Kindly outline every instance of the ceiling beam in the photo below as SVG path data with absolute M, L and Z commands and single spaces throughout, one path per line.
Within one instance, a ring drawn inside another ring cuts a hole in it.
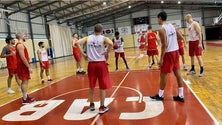
M 85 1 L 75 1 L 77 2 L 72 2 L 74 3 L 70 4 L 57 8 L 58 9 L 54 9 L 45 13 L 40 14 L 35 16 L 30 19 L 32 19 L 36 18 L 40 16 L 44 16 L 42 15 L 46 16 L 50 14 L 52 14 L 56 12 L 61 11 L 68 8 L 79 5 L 80 4 L 84 2 L 87 2 Z

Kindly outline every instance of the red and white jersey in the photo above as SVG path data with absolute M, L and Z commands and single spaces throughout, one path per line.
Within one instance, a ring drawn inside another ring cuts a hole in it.
M 116 37 L 113 38 L 114 44 L 116 44 L 120 47 L 117 49 L 115 49 L 115 52 L 122 53 L 120 52 L 124 52 L 123 46 L 124 44 L 124 42 L 123 42 L 121 37 L 120 36 L 117 40 Z
M 48 57 L 47 52 L 45 48 L 41 48 L 40 50 L 39 48 L 41 61 L 48 61 Z
M 104 53 L 105 53 L 104 38 L 104 36 L 102 35 L 90 35 L 89 37 L 88 35 L 87 42 L 87 51 L 88 61 L 91 62 L 106 61 Z
M 161 26 L 165 29 L 165 31 L 167 40 L 166 43 L 166 52 L 169 52 L 173 51 L 178 50 L 178 45 L 177 36 L 175 28 L 172 24 L 165 24 Z
M 195 31 L 193 26 L 194 22 L 194 20 L 191 25 L 189 27 L 189 33 L 190 31 L 189 36 L 189 41 L 195 41 L 199 40 L 199 38 L 197 32 Z

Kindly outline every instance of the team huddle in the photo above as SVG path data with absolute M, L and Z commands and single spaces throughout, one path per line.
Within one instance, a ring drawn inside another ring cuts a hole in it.
M 102 114 L 108 111 L 108 107 L 104 105 L 106 94 L 106 90 L 112 87 L 110 80 L 107 62 L 111 50 L 114 49 L 115 53 L 115 71 L 119 72 L 118 60 L 120 56 L 123 60 L 127 71 L 130 70 L 125 57 L 124 48 L 124 39 L 120 36 L 119 32 L 115 32 L 115 36 L 112 40 L 102 35 L 103 28 L 101 24 L 96 24 L 94 28 L 94 34 L 90 35 L 78 40 L 78 34 L 73 35 L 74 38 L 72 43 L 74 60 L 76 60 L 76 74 L 86 74 L 82 66 L 81 59 L 82 55 L 88 62 L 87 74 L 89 81 L 89 101 L 90 103 L 89 108 L 92 112 L 95 110 L 94 97 L 94 91 L 96 86 L 97 78 L 100 91 L 100 102 L 99 113 Z M 155 95 L 149 98 L 159 101 L 164 100 L 164 91 L 166 84 L 167 74 L 173 72 L 176 77 L 178 85 L 178 95 L 173 96 L 173 100 L 177 101 L 184 102 L 183 82 L 180 70 L 179 55 L 181 56 L 183 64 L 183 69 L 187 71 L 188 69 L 184 57 L 184 51 L 185 43 L 184 35 L 176 28 L 176 24 L 167 23 L 167 13 L 163 11 L 158 14 L 157 17 L 160 27 L 157 33 L 153 31 L 151 26 L 149 24 L 147 33 L 140 35 L 140 49 L 145 50 L 148 57 L 148 69 L 152 69 L 152 67 L 155 63 L 154 58 L 160 71 L 160 85 L 159 92 Z M 36 100 L 28 96 L 27 92 L 28 88 L 28 81 L 30 78 L 30 74 L 32 71 L 29 61 L 29 57 L 27 49 L 23 43 L 26 40 L 24 34 L 17 32 L 16 37 L 18 41 L 15 46 L 15 40 L 10 36 L 5 39 L 7 45 L 3 49 L 1 55 L 2 58 L 6 58 L 9 76 L 8 77 L 8 88 L 7 93 L 11 94 L 16 93 L 11 88 L 11 81 L 13 76 L 15 76 L 18 88 L 22 93 L 22 104 L 28 104 L 33 102 Z M 189 55 L 191 59 L 191 68 L 187 74 L 195 74 L 194 57 L 195 55 L 197 57 L 200 68 L 200 77 L 204 76 L 204 72 L 202 56 L 201 41 L 202 40 L 201 33 L 201 29 L 198 23 L 192 19 L 191 15 L 187 13 L 186 18 L 187 23 L 190 24 L 189 31 Z M 43 74 L 45 70 L 48 82 L 52 81 L 49 74 L 49 62 L 47 52 L 43 41 L 38 43 L 39 48 L 37 51 L 38 58 L 40 66 L 40 73 L 41 83 L 44 84 L 45 82 Z M 158 45 L 162 49 L 158 53 Z M 81 47 L 85 44 L 85 50 Z

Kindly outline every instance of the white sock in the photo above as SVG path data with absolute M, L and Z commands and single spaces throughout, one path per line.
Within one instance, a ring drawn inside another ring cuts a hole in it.
M 178 89 L 179 91 L 179 97 L 183 98 L 184 96 L 184 94 L 183 89 L 184 91 L 183 87 L 179 87 Z
M 48 80 L 51 79 L 49 75 L 47 76 Z
M 27 93 L 22 93 L 24 101 L 25 100 L 27 99 Z
M 83 70 L 83 68 L 80 68 L 81 73 Z
M 158 95 L 159 93 L 159 97 L 163 97 L 164 92 L 165 91 L 160 89 Z
M 78 67 L 76 70 L 77 72 L 81 70 L 79 69 Z

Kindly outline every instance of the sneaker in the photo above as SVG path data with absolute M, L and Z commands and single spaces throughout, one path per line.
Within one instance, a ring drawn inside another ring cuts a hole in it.
M 44 84 L 46 82 L 43 80 L 41 80 L 41 83 Z
M 184 98 L 182 98 L 178 96 L 173 96 L 173 100 L 176 101 L 184 102 Z
M 203 72 L 199 74 L 199 77 L 203 77 L 204 76 L 204 72 Z
M 90 103 L 90 106 L 89 107 L 90 111 L 94 111 L 95 110 L 95 106 L 94 103 Z
M 130 71 L 130 69 L 127 65 L 126 70 L 129 71 Z
M 48 79 L 49 82 L 54 81 L 52 79 Z
M 184 65 L 183 68 L 184 71 L 187 71 L 188 69 L 186 65 Z
M 29 104 L 35 102 L 35 99 L 33 98 L 31 98 L 27 96 L 26 100 L 25 101 L 22 97 L 22 104 Z
M 189 75 L 196 74 L 195 70 L 191 70 L 186 74 Z
M 78 74 L 82 74 L 81 73 L 80 71 L 76 71 L 77 76 Z
M 84 74 L 83 75 L 87 73 L 85 71 L 81 71 L 80 74 Z
M 150 64 L 147 69 L 149 70 L 152 69 L 152 64 Z
M 151 99 L 155 99 L 157 101 L 161 101 L 165 98 L 164 97 L 160 97 L 158 93 L 157 95 L 153 96 L 150 96 Z
M 99 110 L 99 114 L 103 114 L 109 110 L 109 108 L 104 106 L 100 106 Z
M 10 87 L 7 91 L 8 94 L 14 94 L 16 92 L 14 91 L 13 91 Z
M 118 72 L 118 68 L 117 69 L 116 67 L 115 72 Z

